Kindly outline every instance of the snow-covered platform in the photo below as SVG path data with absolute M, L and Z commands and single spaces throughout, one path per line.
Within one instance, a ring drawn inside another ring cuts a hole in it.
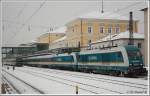
M 6 67 L 4 67 L 2 73 L 3 71 L 3 79 L 5 79 L 5 81 L 9 82 L 9 85 L 13 86 L 13 87 L 16 91 L 16 93 L 27 94 L 76 94 L 76 93 L 78 89 L 78 94 L 148 94 L 147 92 L 148 84 L 148 80 L 143 77 L 141 78 L 133 78 L 121 77 L 117 77 L 105 75 L 96 74 L 84 73 L 68 71 L 52 69 L 45 68 L 29 67 L 16 67 L 14 71 L 11 66 L 8 70 Z

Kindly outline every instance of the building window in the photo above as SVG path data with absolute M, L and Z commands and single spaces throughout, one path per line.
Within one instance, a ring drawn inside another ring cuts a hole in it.
M 104 27 L 102 25 L 100 28 L 100 33 L 103 33 L 104 31 Z
M 92 26 L 88 26 L 88 33 L 91 33 L 92 31 Z
M 108 33 L 111 33 L 112 32 L 112 28 L 110 26 L 108 29 Z
M 78 43 L 78 47 L 80 48 L 80 40 Z
M 140 43 L 138 43 L 138 48 L 141 48 L 142 46 L 142 44 Z
M 118 33 L 120 32 L 120 28 L 118 27 L 116 27 L 115 32 Z
M 72 32 L 74 32 L 74 28 L 73 27 Z

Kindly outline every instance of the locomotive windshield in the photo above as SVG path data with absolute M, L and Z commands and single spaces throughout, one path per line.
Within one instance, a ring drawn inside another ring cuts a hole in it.
M 142 56 L 140 52 L 141 51 L 136 51 L 138 50 L 134 51 L 127 51 L 128 56 L 129 60 L 129 64 L 131 65 L 134 64 L 132 65 L 137 65 L 142 64 Z
M 139 51 L 128 51 L 127 53 L 129 57 L 133 58 L 138 57 L 142 56 L 141 55 Z

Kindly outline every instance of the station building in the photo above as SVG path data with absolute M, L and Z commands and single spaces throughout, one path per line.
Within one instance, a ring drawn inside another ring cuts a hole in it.
M 129 17 L 120 16 L 120 15 L 113 13 L 106 13 L 108 12 L 102 13 L 98 11 L 95 11 L 78 17 L 74 19 L 66 24 L 67 28 L 66 35 L 67 36 L 66 41 L 66 45 L 69 47 L 77 47 L 84 48 L 88 46 L 91 42 L 96 42 L 96 41 L 101 39 L 109 34 L 114 34 L 124 32 L 128 30 L 129 30 Z M 139 21 L 135 20 L 133 22 L 133 32 L 138 32 L 138 22 Z
M 56 40 L 51 43 L 50 44 L 49 50 L 50 49 L 51 50 L 52 49 L 63 48 L 67 47 L 66 38 L 68 37 L 65 36 L 61 38 Z
M 25 46 L 30 46 L 36 48 L 36 51 L 48 50 L 49 48 L 49 44 L 47 43 L 39 43 L 35 41 L 33 42 L 32 42 L 25 44 L 20 44 L 20 46 L 24 45 Z
M 36 50 L 36 48 L 31 46 L 10 46 L 12 47 L 8 46 L 6 47 L 2 47 L 2 65 L 15 65 L 16 64 L 16 60 L 18 56 L 19 57 L 27 55 L 35 52 Z
M 48 33 L 44 34 L 37 38 L 37 42 L 40 43 L 49 43 L 49 44 L 56 40 L 61 38 L 61 37 L 65 36 L 66 27 L 62 27 L 60 28 L 55 30 Z

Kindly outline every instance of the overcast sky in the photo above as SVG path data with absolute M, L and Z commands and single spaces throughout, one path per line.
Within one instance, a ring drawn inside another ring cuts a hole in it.
M 2 15 L 1 21 L 3 29 L 2 40 L 3 46 L 10 45 L 15 45 L 23 43 L 27 43 L 34 40 L 39 36 L 42 34 L 47 33 L 50 28 L 51 27 L 56 28 L 54 27 L 59 27 L 63 26 L 73 18 L 92 11 L 100 11 L 101 13 L 101 0 L 76 0 L 72 1 L 66 0 L 51 0 L 53 1 L 47 0 L 37 0 L 33 1 L 17 0 L 13 1 L 9 0 L 5 0 L 5 3 L 3 0 L 1 3 L 2 13 L 1 11 Z M 148 6 L 147 0 L 104 0 L 104 12 L 114 12 L 121 15 L 129 17 L 129 11 L 133 11 L 133 15 L 134 19 L 138 19 L 139 21 L 139 32 L 142 33 L 144 32 L 143 26 L 143 12 L 138 10 L 140 10 Z

